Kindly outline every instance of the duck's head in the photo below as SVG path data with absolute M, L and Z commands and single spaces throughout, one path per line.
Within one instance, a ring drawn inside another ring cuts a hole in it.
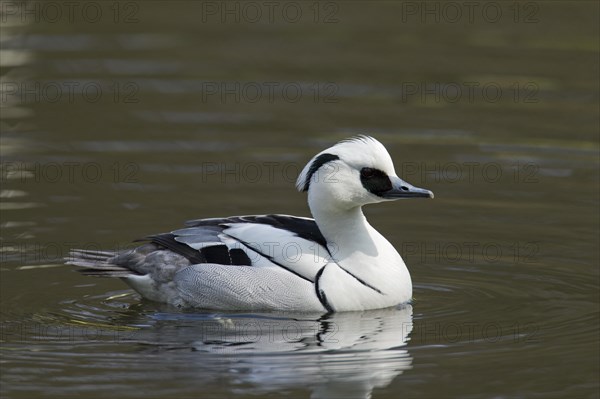
M 296 185 L 299 191 L 308 191 L 311 208 L 315 205 L 340 209 L 349 209 L 372 203 L 408 198 L 434 198 L 433 193 L 428 190 L 416 187 L 402 180 L 396 175 L 391 157 L 383 145 L 374 138 L 367 136 L 360 136 L 355 138 L 344 140 L 325 150 L 313 157 L 304 168 L 298 177 Z

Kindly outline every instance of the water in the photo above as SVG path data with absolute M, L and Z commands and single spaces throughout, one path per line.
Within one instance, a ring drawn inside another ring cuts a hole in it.
M 232 397 L 336 397 L 415 398 L 446 397 L 599 397 L 598 296 L 598 3 L 590 2 L 492 3 L 485 18 L 479 2 L 471 21 L 465 5 L 458 2 L 461 18 L 454 23 L 450 9 L 431 1 L 434 14 L 420 14 L 423 2 L 280 2 L 273 15 L 259 2 L 262 18 L 254 22 L 252 10 L 232 1 L 227 15 L 224 2 L 88 2 L 69 15 L 61 2 L 62 18 L 35 2 L 23 16 L 19 8 L 2 8 L 2 144 L 1 390 L 3 398 L 60 397 Z M 339 139 L 358 133 L 372 133 L 388 147 L 400 175 L 415 185 L 435 191 L 435 200 L 383 204 L 366 208 L 368 219 L 402 252 L 415 284 L 413 306 L 368 312 L 329 315 L 247 314 L 182 311 L 143 301 L 120 281 L 86 278 L 59 263 L 70 247 L 124 248 L 135 238 L 176 228 L 189 218 L 276 212 L 308 216 L 305 197 L 292 187 L 297 172 L 312 155 Z M 502 15 L 496 19 L 490 12 L 501 4 Z M 292 7 L 302 10 L 296 23 Z

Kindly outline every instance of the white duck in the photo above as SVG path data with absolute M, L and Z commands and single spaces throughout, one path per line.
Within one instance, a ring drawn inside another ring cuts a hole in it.
M 390 156 L 383 145 L 372 137 L 361 136 L 340 142 L 316 155 L 303 169 L 297 180 L 297 189 L 308 192 L 308 203 L 314 219 L 284 215 L 243 216 L 194 220 L 186 223 L 188 227 L 168 233 L 148 236 L 149 243 L 132 250 L 117 252 L 72 250 L 66 263 L 86 268 L 83 273 L 89 275 L 121 278 L 145 298 L 182 307 L 194 307 L 218 310 L 271 310 L 333 312 L 384 308 L 407 302 L 412 298 L 412 285 L 410 275 L 401 257 L 392 245 L 368 223 L 362 211 L 362 205 L 404 198 L 434 198 L 431 191 L 412 186 L 397 176 Z

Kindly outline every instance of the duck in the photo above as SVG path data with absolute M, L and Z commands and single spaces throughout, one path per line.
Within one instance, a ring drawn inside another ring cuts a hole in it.
M 65 260 L 67 264 L 80 267 L 79 271 L 88 276 L 120 278 L 145 299 L 182 308 L 194 308 L 219 311 L 254 311 L 331 312 L 358 311 L 386 308 L 409 303 L 412 298 L 412 283 L 410 274 L 400 254 L 388 240 L 369 224 L 363 212 L 363 205 L 413 198 L 433 198 L 434 194 L 429 190 L 413 186 L 396 175 L 392 159 L 384 145 L 371 136 L 362 135 L 340 141 L 314 156 L 300 172 L 296 184 L 298 191 L 307 193 L 309 208 L 313 218 L 276 214 L 238 216 L 190 220 L 181 228 L 165 233 L 151 235 L 140 240 L 140 245 L 131 249 L 116 251 L 73 249 Z

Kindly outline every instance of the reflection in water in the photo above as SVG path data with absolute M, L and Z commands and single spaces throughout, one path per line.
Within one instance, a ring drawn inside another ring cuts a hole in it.
M 263 393 L 285 389 L 310 388 L 313 398 L 369 398 L 374 388 L 386 387 L 397 376 L 411 367 L 412 359 L 404 347 L 412 328 L 412 306 L 363 312 L 348 312 L 315 317 L 304 315 L 275 317 L 271 314 L 261 315 L 227 315 L 219 317 L 190 314 L 157 314 L 153 317 L 158 319 L 156 332 L 158 339 L 171 339 L 178 349 L 189 347 L 200 355 L 194 357 L 194 365 L 204 379 L 221 379 L 225 376 L 231 377 L 233 388 L 241 384 L 250 384 L 253 393 Z M 187 328 L 173 327 L 173 322 L 183 319 L 194 323 Z M 212 356 L 217 354 L 218 362 L 211 362 Z

